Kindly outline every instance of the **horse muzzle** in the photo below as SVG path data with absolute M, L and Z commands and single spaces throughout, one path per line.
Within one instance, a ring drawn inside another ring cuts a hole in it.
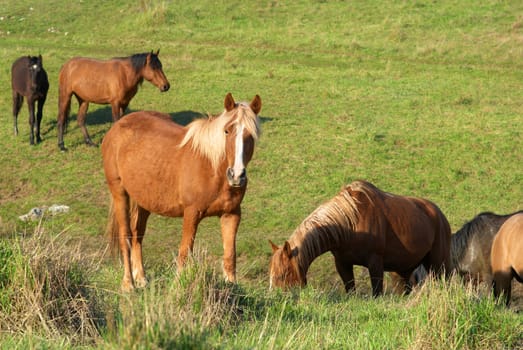
M 159 87 L 159 88 L 161 92 L 165 92 L 169 90 L 170 89 L 170 85 L 168 82 L 164 85 Z
M 233 168 L 228 168 L 226 174 L 228 182 L 231 187 L 238 188 L 246 186 L 247 178 L 246 170 L 247 169 L 243 168 L 240 174 L 239 175 L 235 174 L 235 172 Z

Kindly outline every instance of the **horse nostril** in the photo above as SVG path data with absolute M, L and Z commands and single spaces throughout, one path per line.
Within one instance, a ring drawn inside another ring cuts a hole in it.
M 245 167 L 242 171 L 242 172 L 239 177 L 241 179 L 245 179 L 247 175 L 246 174 L 246 170 Z
M 164 85 L 162 89 L 164 92 L 169 90 L 170 88 L 170 84 L 168 83 Z

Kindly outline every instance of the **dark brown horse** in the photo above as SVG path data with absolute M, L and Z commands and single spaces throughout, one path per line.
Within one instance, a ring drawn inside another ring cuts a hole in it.
M 482 282 L 490 284 L 492 280 L 492 275 L 490 259 L 492 244 L 495 236 L 503 224 L 514 215 L 523 214 L 523 210 L 517 212 L 505 215 L 500 215 L 490 212 L 484 212 L 477 215 L 471 220 L 463 225 L 456 233 L 451 236 L 451 262 L 452 270 L 467 280 L 477 284 Z M 426 276 L 426 270 L 421 266 L 414 271 L 414 277 L 417 283 L 421 282 Z
M 523 213 L 519 213 L 511 217 L 503 224 L 493 240 L 491 254 L 491 263 L 493 279 L 493 290 L 496 298 L 503 294 L 505 298 L 505 302 L 508 307 L 511 296 L 511 282 L 514 277 L 518 282 L 523 283 Z
M 280 287 L 305 285 L 308 268 L 315 258 L 330 250 L 335 258 L 336 268 L 342 279 L 348 292 L 355 289 L 353 265 L 359 265 L 367 267 L 370 273 L 373 295 L 376 296 L 382 293 L 384 271 L 394 271 L 402 277 L 407 288 L 411 273 L 420 264 L 439 274 L 449 267 L 450 229 L 447 219 L 438 207 L 426 199 L 394 195 L 380 190 L 370 183 L 363 181 L 356 181 L 345 187 L 337 196 L 320 206 L 301 223 L 290 238 L 281 248 L 271 242 L 273 253 L 270 264 L 270 285 Z
M 258 114 L 261 108 L 261 99 L 257 94 L 250 104 L 236 103 L 229 92 L 224 101 L 225 109 L 221 115 L 207 119 L 199 119 L 184 127 L 171 121 L 170 116 L 155 112 L 137 112 L 129 114 L 113 125 L 104 138 L 102 145 L 104 171 L 112 197 L 112 207 L 108 231 L 113 239 L 113 245 L 119 245 L 124 265 L 123 290 L 127 291 L 147 284 L 142 261 L 142 243 L 148 218 L 151 212 L 170 217 L 183 217 L 183 230 L 178 257 L 178 269 L 182 269 L 188 254 L 192 250 L 198 224 L 205 217 L 219 215 L 224 249 L 223 266 L 227 281 L 236 281 L 236 236 L 241 216 L 241 203 L 247 187 L 246 167 L 253 155 L 255 142 L 260 132 Z
M 16 137 L 18 133 L 17 118 L 22 105 L 24 96 L 26 97 L 29 110 L 30 138 L 29 140 L 31 145 L 35 145 L 35 134 L 36 136 L 36 143 L 41 142 L 40 127 L 43 114 L 43 109 L 46 99 L 49 87 L 48 77 L 46 72 L 43 67 L 42 55 L 37 56 L 24 56 L 19 58 L 13 63 L 11 81 L 12 85 L 13 107 L 14 131 Z M 35 120 L 35 102 L 37 102 L 37 111 Z
M 115 58 L 105 61 L 89 58 L 77 57 L 70 60 L 64 64 L 60 71 L 59 77 L 58 126 L 58 146 L 62 151 L 66 150 L 64 145 L 63 136 L 69 116 L 71 99 L 73 95 L 77 98 L 79 105 L 77 120 L 78 124 L 82 131 L 86 144 L 95 145 L 91 139 L 85 126 L 85 120 L 89 103 L 104 104 L 110 104 L 112 108 L 112 117 L 114 122 L 123 115 L 131 100 L 137 92 L 140 84 L 145 80 L 149 81 L 156 86 L 163 92 L 169 90 L 170 85 L 162 69 L 162 65 L 158 57 L 159 50 L 155 53 L 143 53 L 121 58 Z

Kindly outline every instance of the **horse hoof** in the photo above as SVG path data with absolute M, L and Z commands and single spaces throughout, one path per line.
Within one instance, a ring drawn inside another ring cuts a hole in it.
M 135 280 L 135 284 L 137 288 L 145 288 L 148 282 L 146 278 L 142 278 L 144 279 L 139 279 Z
M 122 283 L 121 288 L 122 292 L 125 293 L 131 293 L 134 289 L 134 287 L 132 283 Z

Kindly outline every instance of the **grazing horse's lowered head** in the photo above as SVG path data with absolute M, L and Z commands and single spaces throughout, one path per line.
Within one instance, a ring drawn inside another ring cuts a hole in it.
M 273 253 L 270 263 L 269 270 L 270 286 L 283 287 L 303 286 L 307 284 L 306 274 L 311 263 L 319 256 L 328 251 L 333 254 L 336 268 L 348 292 L 355 289 L 353 266 L 359 265 L 368 267 L 374 296 L 381 294 L 383 289 L 383 271 L 395 271 L 403 280 L 405 287 L 409 288 L 409 279 L 412 272 L 420 263 L 428 269 L 439 274 L 449 269 L 450 227 L 445 216 L 435 204 L 425 199 L 392 194 L 382 191 L 367 181 L 355 181 L 347 186 L 337 195 L 313 211 L 297 228 L 288 240 L 280 248 L 270 241 Z

